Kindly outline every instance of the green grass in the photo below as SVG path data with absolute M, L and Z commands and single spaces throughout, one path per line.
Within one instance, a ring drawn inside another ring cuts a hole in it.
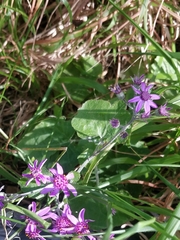
M 69 1 L 54 1 L 54 4 L 47 1 L 33 1 L 29 5 L 24 1 L 6 1 L 0 5 L 1 16 L 0 25 L 1 34 L 0 47 L 0 103 L 1 107 L 0 128 L 0 168 L 1 182 L 7 187 L 13 185 L 21 187 L 18 194 L 24 193 L 23 198 L 29 199 L 34 197 L 40 205 L 47 206 L 34 182 L 25 187 L 25 179 L 21 177 L 22 172 L 26 171 L 28 163 L 32 163 L 34 159 L 42 160 L 48 158 L 44 169 L 45 173 L 59 162 L 63 167 L 65 172 L 74 171 L 78 197 L 69 199 L 69 204 L 74 212 L 86 207 L 86 218 L 96 220 L 89 224 L 95 235 L 103 235 L 104 239 L 108 239 L 113 230 L 116 234 L 116 240 L 125 239 L 136 233 L 152 232 L 151 240 L 179 239 L 179 199 L 180 195 L 179 186 L 179 169 L 180 165 L 179 138 L 180 74 L 179 51 L 175 41 L 177 37 L 177 30 L 179 5 L 177 0 L 174 5 L 168 1 L 131 0 L 129 4 L 124 1 L 100 1 L 96 0 L 94 4 L 86 6 L 78 1 L 73 3 Z M 127 100 L 133 97 L 133 92 L 131 88 L 132 77 L 145 74 L 147 79 L 156 85 L 152 92 L 162 95 L 157 105 L 166 103 L 171 108 L 170 117 L 166 118 L 155 115 L 150 118 L 133 121 L 131 109 L 125 109 L 124 103 L 109 92 L 108 87 L 118 82 L 125 94 Z M 127 126 L 128 137 L 124 140 L 119 137 L 119 129 L 112 129 L 108 121 L 113 118 L 118 118 L 122 126 L 130 122 Z M 18 198 L 4 206 L 14 211 L 23 212 L 41 222 L 35 214 L 31 215 L 28 210 L 16 205 Z M 130 228 L 125 230 L 119 227 L 129 222 L 133 223 Z M 112 215 L 111 208 L 116 209 L 116 214 Z M 7 219 L 4 212 L 2 220 Z

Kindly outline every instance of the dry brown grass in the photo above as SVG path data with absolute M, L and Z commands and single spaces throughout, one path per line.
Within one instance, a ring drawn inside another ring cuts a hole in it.
M 46 72 L 52 74 L 57 64 L 66 62 L 72 56 L 76 59 L 83 55 L 92 55 L 103 67 L 103 73 L 100 77 L 102 82 L 111 79 L 118 81 L 124 77 L 128 69 L 135 67 L 136 71 L 132 74 L 138 74 L 138 67 L 143 66 L 145 72 L 149 72 L 149 56 L 142 56 L 141 53 L 149 50 L 151 46 L 137 30 L 107 1 L 87 0 L 69 0 L 68 3 L 70 8 L 69 12 L 60 0 L 58 4 L 54 1 L 47 0 L 33 1 L 23 1 L 22 9 L 28 17 L 25 21 L 20 12 L 12 11 L 7 22 L 2 29 L 2 44 L 0 50 L 1 54 L 0 58 L 1 60 L 0 69 L 5 74 L 1 76 L 0 81 L 1 85 L 4 86 L 2 93 L 10 102 L 4 99 L 1 100 L 1 127 L 9 137 L 25 122 L 32 117 L 37 107 L 40 100 L 45 92 L 49 82 Z M 170 1 L 167 0 L 163 1 L 154 0 L 149 2 L 148 6 L 140 5 L 139 0 L 129 0 L 125 2 L 121 1 L 116 1 L 117 5 L 121 7 L 128 15 L 146 29 L 150 35 L 166 50 L 172 51 L 175 42 L 179 36 L 179 26 L 180 18 L 178 14 L 179 4 L 178 0 Z M 33 79 L 32 80 L 33 73 L 39 81 L 40 90 L 34 94 L 29 93 Z M 1 15 L 5 17 L 8 15 L 8 1 L 4 1 L 4 8 L 0 9 Z M 28 71 L 23 73 L 19 70 L 18 65 L 28 69 Z M 139 52 L 139 55 L 133 55 L 129 52 Z M 15 5 L 15 1 L 11 1 L 11 7 Z M 2 147 L 5 139 L 1 137 Z M 20 81 L 15 83 L 14 78 Z M 70 11 L 72 16 L 71 20 Z

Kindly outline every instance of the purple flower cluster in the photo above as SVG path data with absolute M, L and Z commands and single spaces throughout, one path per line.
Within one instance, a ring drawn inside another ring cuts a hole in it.
M 72 173 L 70 173 L 66 175 L 64 175 L 63 169 L 60 164 L 57 163 L 57 170 L 53 169 L 48 170 L 52 173 L 53 176 L 47 176 L 42 173 L 42 168 L 47 159 L 42 161 L 41 161 L 39 165 L 38 164 L 38 160 L 35 160 L 33 165 L 28 164 L 28 166 L 30 170 L 31 173 L 29 174 L 22 174 L 23 177 L 29 178 L 29 179 L 26 184 L 27 186 L 31 181 L 35 180 L 37 185 L 40 186 L 41 182 L 44 183 L 42 184 L 48 183 L 41 192 L 43 194 L 50 193 L 50 197 L 53 197 L 60 193 L 60 191 L 63 191 L 66 196 L 69 197 L 69 191 L 71 191 L 74 196 L 77 196 L 77 192 L 75 188 L 69 183 L 69 180 L 71 180 L 74 178 L 74 174 Z
M 29 178 L 29 179 L 26 184 L 26 187 L 31 181 L 35 180 L 37 185 L 40 186 L 41 184 L 41 182 L 45 184 L 49 179 L 49 177 L 44 175 L 41 171 L 43 166 L 47 160 L 46 158 L 45 160 L 41 161 L 38 167 L 38 160 L 35 160 L 33 164 L 28 164 L 29 169 L 31 173 L 29 174 L 22 174 L 23 177 Z
M 169 110 L 172 108 L 167 107 L 166 104 L 162 105 L 158 107 L 154 100 L 159 100 L 160 96 L 157 94 L 152 94 L 151 91 L 154 85 L 152 84 L 149 85 L 144 82 L 145 75 L 141 75 L 140 77 L 134 76 L 136 77 L 132 78 L 133 83 L 132 88 L 135 94 L 135 96 L 127 101 L 127 105 L 134 109 L 134 114 L 136 115 L 141 114 L 141 118 L 149 118 L 151 114 L 152 109 L 157 109 L 157 111 L 153 113 L 163 116 L 169 116 Z M 115 86 L 110 88 L 111 91 L 116 94 L 118 98 L 123 95 L 122 91 L 119 85 L 116 84 Z M 113 128 L 116 128 L 120 126 L 119 121 L 118 119 L 113 119 L 109 121 L 111 122 L 110 123 Z M 133 107 L 132 105 L 128 104 L 133 104 Z
M 42 186 L 40 193 L 49 195 L 49 197 L 57 197 L 62 191 L 67 199 L 62 211 L 59 207 L 54 207 L 52 212 L 50 205 L 37 211 L 37 207 L 34 201 L 29 205 L 28 209 L 39 217 L 40 219 L 48 221 L 50 224 L 49 233 L 57 233 L 61 235 L 65 235 L 69 234 L 78 235 L 78 238 L 83 238 L 84 234 L 91 240 L 97 239 L 90 233 L 89 222 L 94 221 L 89 219 L 85 219 L 85 208 L 82 208 L 79 212 L 77 217 L 73 215 L 70 207 L 67 203 L 71 192 L 76 198 L 77 194 L 77 190 L 72 184 L 74 177 L 73 171 L 65 175 L 62 166 L 58 163 L 56 164 L 56 168 L 50 168 L 47 175 L 43 174 L 43 167 L 47 160 L 47 159 L 40 161 L 36 160 L 32 164 L 28 164 L 28 166 L 30 173 L 25 173 L 21 175 L 27 179 L 26 186 L 30 184 L 33 180 L 37 186 Z M 134 92 L 134 97 L 126 101 L 124 93 L 119 85 L 117 83 L 114 87 L 110 87 L 111 92 L 116 93 L 117 98 L 123 100 L 129 108 L 133 110 L 133 117 L 129 124 L 130 125 L 133 121 L 139 117 L 144 118 L 149 118 L 152 113 L 159 115 L 168 117 L 170 108 L 166 104 L 159 106 L 153 101 L 161 99 L 158 94 L 150 93 L 154 85 L 143 82 L 146 76 L 142 75 L 139 77 L 135 76 L 132 80 L 133 82 L 132 88 Z M 41 233 L 43 230 L 43 226 L 36 220 L 28 216 L 24 216 L 26 224 L 25 231 L 26 236 L 30 239 L 45 240 Z M 128 124 L 123 127 L 118 119 L 113 118 L 109 121 L 113 128 L 121 128 L 121 132 L 119 136 L 124 139 L 128 136 L 127 130 Z M 0 211 L 4 206 L 4 196 L 0 196 Z M 112 215 L 116 214 L 116 210 L 112 208 Z M 111 233 L 110 239 L 115 236 Z
M 78 215 L 78 218 L 77 218 L 73 215 L 72 215 L 70 207 L 68 204 L 65 204 L 61 215 L 60 216 L 56 215 L 55 219 L 54 217 L 53 229 L 50 231 L 55 232 L 57 232 L 62 235 L 67 234 L 78 234 L 79 238 L 80 237 L 85 234 L 89 236 L 87 237 L 91 240 L 95 240 L 95 239 L 90 233 L 88 223 L 89 222 L 93 220 L 85 219 L 84 220 L 85 208 L 81 209 Z
M 65 204 L 63 209 L 59 215 L 54 212 L 52 212 L 50 207 L 46 207 L 36 212 L 36 204 L 37 203 L 33 202 L 29 205 L 28 209 L 44 220 L 50 219 L 51 223 L 52 223 L 52 227 L 49 231 L 54 233 L 58 233 L 62 235 L 67 234 L 77 234 L 80 239 L 83 234 L 87 235 L 90 240 L 95 240 L 95 238 L 91 235 L 88 224 L 92 220 L 84 219 L 85 210 L 84 208 L 80 211 L 77 219 L 72 213 L 69 205 Z M 77 196 L 77 191 L 70 182 L 70 181 L 74 179 L 74 174 L 70 172 L 65 176 L 62 166 L 58 163 L 56 165 L 56 169 L 49 169 L 51 176 L 47 176 L 42 173 L 42 168 L 44 164 L 47 160 L 43 160 L 38 164 L 38 160 L 35 160 L 33 164 L 28 165 L 31 174 L 23 174 L 23 176 L 29 179 L 26 184 L 27 185 L 34 180 L 38 186 L 42 183 L 47 185 L 41 190 L 41 194 L 45 194 L 49 193 L 49 197 L 54 197 L 62 191 L 66 197 L 70 197 L 70 191 L 75 196 Z M 25 232 L 26 236 L 30 238 L 30 239 L 45 240 L 40 234 L 43 228 L 38 222 L 26 216 L 26 224 Z
M 41 230 L 39 229 L 43 227 L 36 221 L 28 217 L 26 219 L 27 226 L 26 224 L 25 232 L 26 236 L 31 239 L 46 240 L 40 234 Z M 35 202 L 31 202 L 33 203 L 29 205 L 28 209 L 34 213 L 35 213 L 40 217 L 43 219 L 54 218 L 54 216 L 55 214 L 50 211 L 50 207 L 46 207 L 38 211 L 36 211 L 36 204 Z
M 145 115 L 149 116 L 150 114 L 151 108 L 157 108 L 157 105 L 152 101 L 155 100 L 159 100 L 160 98 L 160 96 L 156 94 L 151 94 L 150 91 L 153 86 L 154 85 L 151 85 L 147 86 L 146 83 L 142 82 L 140 85 L 140 89 L 138 89 L 133 86 L 132 87 L 134 91 L 137 96 L 134 97 L 127 102 L 132 103 L 137 103 L 136 107 L 135 108 L 135 112 L 137 113 L 142 109 L 144 108 L 145 112 L 144 111 Z

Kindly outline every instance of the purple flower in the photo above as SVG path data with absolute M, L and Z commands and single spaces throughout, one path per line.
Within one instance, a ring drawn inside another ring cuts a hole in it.
M 4 206 L 4 196 L 0 196 L 0 211 Z
M 115 234 L 111 233 L 109 237 L 109 239 L 114 239 Z
M 81 235 L 85 234 L 86 235 L 90 234 L 88 223 L 89 222 L 93 220 L 89 220 L 85 219 L 84 218 L 85 209 L 83 208 L 79 213 L 79 214 L 78 218 L 72 215 L 71 210 L 68 204 L 65 204 L 64 207 L 63 212 L 62 210 L 61 216 L 56 215 L 55 219 L 55 223 L 53 225 L 53 230 L 52 228 L 51 232 L 58 232 L 63 235 L 64 234 L 78 234 L 80 238 L 81 236 Z M 95 238 L 91 235 L 90 235 L 87 237 L 91 240 L 95 240 Z
M 116 213 L 116 210 L 112 208 L 111 210 L 113 215 L 117 214 Z
M 132 87 L 135 93 L 139 95 L 140 96 L 136 96 L 128 101 L 129 103 L 133 103 L 137 102 L 136 108 L 135 109 L 136 113 L 139 112 L 144 106 L 145 114 L 149 114 L 152 106 L 152 108 L 157 108 L 157 105 L 151 100 L 156 100 L 160 99 L 160 96 L 156 94 L 150 94 L 149 92 L 153 85 L 151 85 L 147 86 L 144 82 L 140 84 L 140 89 L 138 89 L 133 86 Z
M 113 128 L 118 128 L 120 125 L 120 123 L 118 119 L 114 119 L 114 118 L 110 120 L 110 123 Z
M 142 81 L 143 81 L 145 76 L 143 75 L 145 74 L 142 75 L 139 77 L 136 76 L 132 79 L 134 84 L 138 86 L 141 85 Z
M 29 174 L 22 174 L 23 177 L 29 178 L 29 179 L 26 184 L 26 186 L 33 180 L 35 180 L 37 185 L 39 186 L 41 183 L 41 182 L 45 184 L 48 180 L 49 182 L 49 177 L 44 175 L 45 174 L 42 174 L 41 170 L 44 164 L 47 160 L 46 158 L 45 160 L 41 161 L 38 167 L 38 160 L 35 160 L 33 164 L 28 164 L 28 166 L 30 170 L 31 173 Z
M 123 132 L 122 132 L 120 136 L 121 136 L 121 138 L 125 139 L 128 135 L 129 134 L 125 131 Z
M 54 224 L 53 225 L 53 229 L 50 231 L 55 232 L 59 232 L 61 234 L 69 234 L 74 233 L 74 224 L 68 219 L 71 218 L 72 214 L 71 215 L 71 210 L 68 204 L 65 204 L 64 207 L 63 212 L 62 210 L 61 216 L 56 215 Z
M 26 236 L 30 239 L 46 240 L 45 238 L 40 235 L 40 231 L 41 232 L 37 227 L 35 223 L 36 222 L 31 221 L 33 222 L 30 222 L 28 223 L 26 228 L 25 231 Z
M 170 113 L 168 111 L 172 109 L 170 107 L 166 107 L 167 104 L 163 104 L 165 105 L 161 105 L 158 110 L 158 113 L 163 116 L 170 116 Z
M 0 189 L 0 211 L 4 206 L 4 198 L 5 200 L 4 192 L 1 192 L 4 187 L 3 185 Z
M 141 118 L 143 119 L 151 117 L 150 116 L 150 112 L 146 112 L 148 113 L 145 112 L 143 114 L 142 112 Z
M 55 214 L 49 211 L 52 209 L 50 207 L 46 207 L 42 209 L 41 209 L 38 211 L 36 211 L 36 204 L 35 202 L 31 202 L 33 203 L 29 205 L 28 208 L 29 210 L 35 213 L 40 217 L 43 219 L 52 218 L 54 219 Z
M 77 192 L 75 188 L 70 184 L 68 180 L 70 180 L 74 178 L 74 174 L 73 173 L 69 173 L 65 176 L 63 173 L 63 169 L 60 164 L 57 163 L 57 170 L 53 169 L 50 169 L 50 171 L 54 176 L 49 178 L 51 183 L 46 186 L 41 192 L 42 194 L 46 194 L 46 193 L 50 192 L 50 197 L 56 196 L 59 192 L 59 191 L 63 191 L 64 193 L 67 197 L 70 195 L 69 192 L 70 190 L 74 196 L 77 196 Z
M 13 226 L 12 227 L 12 222 L 10 220 L 6 220 L 6 226 L 9 226 L 7 227 L 12 228 Z
M 80 238 L 82 236 L 80 235 L 86 234 L 90 234 L 88 223 L 89 222 L 94 220 L 84 219 L 85 210 L 84 208 L 79 212 L 78 219 L 72 215 L 67 215 L 69 219 L 74 225 L 74 230 L 73 228 L 74 233 L 78 234 Z M 87 237 L 91 240 L 95 240 L 96 238 L 91 235 L 87 235 Z
M 115 93 L 118 98 L 120 99 L 124 99 L 125 96 L 120 87 L 117 83 L 114 87 L 111 87 L 109 88 L 111 92 Z
M 26 225 L 25 232 L 26 236 L 30 238 L 31 239 L 45 240 L 39 233 L 42 231 L 38 229 L 38 227 L 42 227 L 38 222 L 28 217 L 26 217 L 27 227 Z M 51 218 L 53 219 L 55 218 L 55 214 L 51 212 L 50 211 L 50 207 L 46 207 L 36 212 L 36 204 L 37 203 L 33 202 L 28 207 L 29 210 L 35 213 L 40 217 L 43 219 Z

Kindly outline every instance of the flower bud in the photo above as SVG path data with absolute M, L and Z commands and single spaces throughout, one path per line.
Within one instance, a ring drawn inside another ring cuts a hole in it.
M 110 123 L 113 128 L 118 128 L 120 125 L 120 123 L 118 119 L 113 118 L 113 119 L 110 120 Z
M 126 131 L 121 133 L 121 138 L 125 139 L 128 135 L 128 133 Z
M 158 110 L 158 114 L 162 115 L 163 116 L 170 116 L 170 113 L 168 111 L 172 109 L 170 107 L 166 107 L 167 104 L 163 104 L 165 105 L 161 105 Z
M 111 92 L 115 93 L 118 98 L 120 99 L 124 99 L 125 96 L 120 87 L 117 83 L 114 87 L 111 87 L 109 88 Z

